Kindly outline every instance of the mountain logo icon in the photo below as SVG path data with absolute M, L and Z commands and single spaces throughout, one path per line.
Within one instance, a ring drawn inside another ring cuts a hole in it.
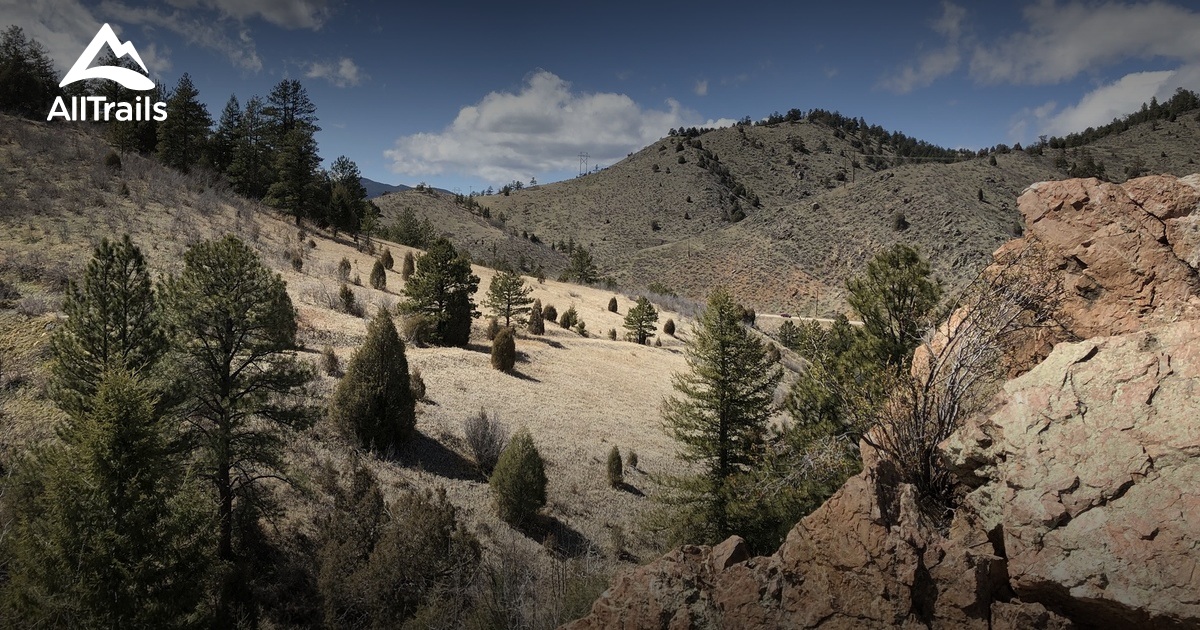
M 60 83 L 60 87 L 82 80 L 93 79 L 108 79 L 114 81 L 131 90 L 146 91 L 154 88 L 155 84 L 149 77 L 127 68 L 116 66 L 104 66 L 88 67 L 106 43 L 117 58 L 128 55 L 148 74 L 148 70 L 131 42 L 120 42 L 110 25 L 105 23 Z

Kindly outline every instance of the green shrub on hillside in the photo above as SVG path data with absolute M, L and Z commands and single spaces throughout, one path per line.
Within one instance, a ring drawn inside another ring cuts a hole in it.
M 514 436 L 501 455 L 489 480 L 500 517 L 514 526 L 521 526 L 530 523 L 546 503 L 546 491 L 547 481 L 544 462 L 527 430 L 521 429 Z
M 492 343 L 491 356 L 491 363 L 493 368 L 505 372 L 511 372 L 515 364 L 515 359 L 516 355 L 514 334 L 512 328 L 504 327 L 496 334 Z

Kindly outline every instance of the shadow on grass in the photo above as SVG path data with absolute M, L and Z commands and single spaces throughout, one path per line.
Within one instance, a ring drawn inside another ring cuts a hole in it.
M 521 532 L 532 539 L 541 542 L 544 546 L 565 557 L 579 557 L 587 554 L 595 545 L 582 533 L 566 523 L 553 516 L 539 515 L 534 521 L 520 528 Z
M 540 336 L 534 336 L 521 337 L 522 342 L 526 340 L 535 341 L 556 349 L 563 349 L 565 346 L 560 342 Z
M 472 462 L 430 437 L 419 431 L 415 431 L 413 437 L 397 455 L 390 460 L 449 479 L 478 481 L 479 477 Z
M 644 497 L 646 496 L 644 492 L 628 483 L 622 482 L 616 486 L 616 489 L 623 491 L 638 497 Z
M 508 372 L 509 375 L 519 379 L 534 383 L 539 383 L 542 382 L 538 379 L 529 375 L 525 374 L 518 370 L 514 369 Z

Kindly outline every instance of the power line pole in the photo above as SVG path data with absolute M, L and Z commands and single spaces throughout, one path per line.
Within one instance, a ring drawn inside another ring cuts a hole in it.
M 585 175 L 588 171 L 587 163 L 588 163 L 589 154 L 586 152 L 582 152 L 578 154 L 579 160 L 579 176 Z

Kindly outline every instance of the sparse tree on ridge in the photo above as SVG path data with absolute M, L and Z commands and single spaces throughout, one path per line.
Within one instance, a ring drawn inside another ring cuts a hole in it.
M 639 297 L 634 307 L 630 308 L 624 320 L 624 326 L 629 332 L 629 339 L 643 346 L 654 334 L 654 325 L 658 320 L 658 312 L 645 296 Z
M 595 283 L 599 277 L 597 268 L 590 253 L 581 245 L 571 249 L 569 265 L 565 273 L 568 278 L 580 284 L 590 285 Z
M 507 271 L 498 271 L 491 280 L 484 304 L 490 310 L 498 317 L 504 317 L 504 326 L 510 326 L 514 323 L 523 324 L 533 301 L 529 296 L 532 292 L 532 288 L 528 286 L 520 275 Z

